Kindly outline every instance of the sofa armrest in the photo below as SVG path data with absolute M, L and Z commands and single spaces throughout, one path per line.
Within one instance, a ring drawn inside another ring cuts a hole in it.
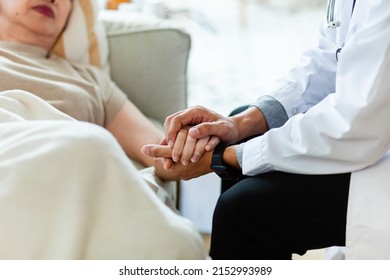
M 183 109 L 187 106 L 187 67 L 191 44 L 191 39 L 188 33 L 173 23 L 142 14 L 114 11 L 102 11 L 99 17 L 105 24 L 110 53 L 109 60 L 112 80 L 128 95 L 130 100 L 147 116 L 163 122 L 168 115 Z

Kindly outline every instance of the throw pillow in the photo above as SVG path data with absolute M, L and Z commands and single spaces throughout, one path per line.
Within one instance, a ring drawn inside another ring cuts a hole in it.
M 75 0 L 72 13 L 69 20 L 68 25 L 64 32 L 60 37 L 53 50 L 54 53 L 67 59 L 73 62 L 82 63 L 88 63 L 107 70 L 108 64 L 108 45 L 103 23 L 98 20 L 99 6 L 98 0 Z

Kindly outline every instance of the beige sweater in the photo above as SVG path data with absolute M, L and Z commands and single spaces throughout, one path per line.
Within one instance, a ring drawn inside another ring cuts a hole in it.
M 11 90 L 23 90 L 31 93 L 41 98 L 62 112 L 78 120 L 93 123 L 102 126 L 106 126 L 115 116 L 123 105 L 127 97 L 111 80 L 103 71 L 91 66 L 71 63 L 64 59 L 54 55 L 49 58 L 46 57 L 47 52 L 43 49 L 36 47 L 15 42 L 0 41 L 0 92 Z

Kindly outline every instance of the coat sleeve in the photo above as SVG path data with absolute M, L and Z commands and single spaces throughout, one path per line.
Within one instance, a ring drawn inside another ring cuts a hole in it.
M 327 96 L 335 91 L 335 84 L 337 64 L 337 52 L 342 49 L 345 42 L 345 35 L 349 27 L 353 5 L 353 0 L 336 1 L 336 18 L 342 18 L 342 24 L 337 28 L 328 28 L 325 18 L 320 28 L 319 37 L 317 46 L 304 52 L 298 65 L 291 69 L 287 75 L 277 81 L 273 90 L 269 93 L 260 97 L 253 105 L 261 110 L 265 118 L 270 129 L 280 127 L 286 122 L 288 118 L 299 113 L 306 112 L 308 109 L 317 104 Z
M 268 95 L 278 101 L 283 106 L 288 118 L 298 113 L 305 112 L 311 107 L 319 102 L 329 94 L 334 92 L 335 79 L 337 62 L 335 53 L 339 47 L 336 43 L 336 30 L 327 28 L 325 21 L 320 27 L 319 38 L 317 46 L 308 50 L 302 54 L 300 63 L 289 71 L 287 75 L 276 82 L 274 87 Z M 264 97 L 260 97 L 257 103 L 261 104 Z
M 390 112 L 389 108 L 390 100 L 390 13 L 390 1 L 371 1 L 366 6 L 365 17 L 353 29 L 347 40 L 339 61 L 336 83 L 336 92 L 327 96 L 319 103 L 303 114 L 299 114 L 289 119 L 285 125 L 280 128 L 274 129 L 262 136 L 253 139 L 245 143 L 243 150 L 243 173 L 247 175 L 253 175 L 273 170 L 306 174 L 324 174 L 350 172 L 366 167 L 376 162 L 390 147 Z

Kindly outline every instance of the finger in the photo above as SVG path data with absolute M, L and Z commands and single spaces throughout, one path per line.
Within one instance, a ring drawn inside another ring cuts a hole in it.
M 159 143 L 159 145 L 162 145 L 166 146 L 167 144 L 165 137 L 164 139 L 162 139 Z
M 205 152 L 205 147 L 208 142 L 210 137 L 205 137 L 207 138 L 204 138 L 197 140 L 191 159 L 191 162 L 194 163 L 199 161 L 199 160 L 203 155 L 206 151 Z
M 208 142 L 205 146 L 205 150 L 208 151 L 212 151 L 220 142 L 221 141 L 219 137 L 215 136 L 212 136 Z
M 200 106 L 195 106 L 182 111 L 176 114 L 169 119 L 169 124 L 166 129 L 166 132 L 168 143 L 175 141 L 176 134 L 184 127 L 190 125 L 195 125 L 201 123 L 211 115 L 209 111 L 205 108 Z
M 156 157 L 171 158 L 172 156 L 172 151 L 170 147 L 162 145 L 153 144 L 149 144 L 142 147 L 141 152 L 145 155 L 152 157 Z
M 163 166 L 166 171 L 170 171 L 174 165 L 175 164 L 172 159 L 168 158 L 166 158 L 165 157 Z
M 196 139 L 199 139 L 214 135 L 220 138 L 227 137 L 225 136 L 229 134 L 228 128 L 224 123 L 216 122 L 206 122 L 199 124 L 192 127 L 189 131 L 190 136 Z
M 198 141 L 188 135 L 187 134 L 186 142 L 182 152 L 181 161 L 182 164 L 184 165 L 188 165 L 190 162 L 194 152 L 196 145 Z
M 177 135 L 176 140 L 172 149 L 172 158 L 174 162 L 179 162 L 179 161 L 181 157 L 183 148 L 186 142 L 187 134 L 188 130 L 184 129 L 181 129 Z
M 171 125 L 172 119 L 183 112 L 185 110 L 182 110 L 178 111 L 172 114 L 167 117 L 166 118 L 164 124 L 164 129 L 166 129 Z
M 164 124 L 164 129 L 166 140 L 168 144 L 172 149 L 173 147 L 173 143 L 175 142 L 176 138 L 176 135 L 174 135 L 175 137 L 174 136 L 171 140 L 173 141 L 167 141 L 169 140 L 167 132 L 171 127 L 171 123 L 173 118 L 182 113 L 184 111 L 179 111 L 167 117 L 166 118 Z

